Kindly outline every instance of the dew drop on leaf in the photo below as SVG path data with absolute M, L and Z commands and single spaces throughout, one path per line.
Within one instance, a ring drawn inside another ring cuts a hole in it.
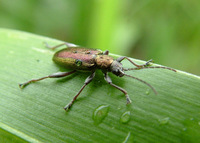
M 100 105 L 100 106 L 96 108 L 93 114 L 93 117 L 94 123 L 98 125 L 99 124 L 103 121 L 108 114 L 109 110 L 109 105 Z
M 168 123 L 170 118 L 168 117 L 164 118 L 158 120 L 160 124 L 160 125 L 164 125 Z
M 128 123 L 130 119 L 130 111 L 128 111 L 124 112 L 121 116 L 120 121 L 122 123 Z
M 145 95 L 149 95 L 150 91 L 149 89 L 148 90 L 147 89 L 145 93 L 147 94 Z

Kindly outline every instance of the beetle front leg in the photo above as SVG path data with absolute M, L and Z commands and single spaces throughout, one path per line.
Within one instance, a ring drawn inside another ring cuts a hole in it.
M 108 73 L 104 73 L 104 77 L 107 82 L 112 86 L 124 93 L 126 97 L 127 104 L 130 104 L 131 103 L 131 99 L 129 97 L 127 93 L 127 91 L 126 91 L 122 88 L 114 84 L 113 84 L 111 79 L 108 75 Z
M 64 108 L 67 112 L 71 107 L 74 102 L 79 95 L 86 86 L 87 85 L 92 81 L 95 75 L 95 72 L 94 72 L 88 77 L 87 77 L 84 83 L 84 84 L 79 91 L 74 97 L 71 102 L 64 107 Z
M 57 78 L 64 77 L 76 72 L 76 70 L 69 72 L 60 72 L 56 73 L 43 77 L 37 79 L 33 79 L 21 84 L 19 84 L 19 87 L 22 88 L 31 83 L 35 82 L 48 78 Z
M 144 64 L 140 65 L 137 64 L 127 57 L 118 57 L 120 58 L 116 59 L 116 61 L 120 62 L 125 59 L 126 59 L 134 65 L 139 68 L 142 67 L 146 67 L 150 65 L 150 62 L 152 62 L 152 59 L 151 59 Z
M 55 46 L 51 46 L 46 42 L 44 42 L 45 46 L 48 48 L 53 50 L 64 45 L 65 45 L 69 48 L 70 47 L 77 47 L 79 46 L 71 43 L 66 42 L 64 43 L 62 43 L 60 44 Z

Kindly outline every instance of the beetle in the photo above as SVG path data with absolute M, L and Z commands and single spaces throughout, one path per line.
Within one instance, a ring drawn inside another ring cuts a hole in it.
M 126 90 L 114 84 L 108 74 L 108 72 L 112 72 L 115 76 L 121 77 L 126 76 L 137 80 L 145 84 L 151 88 L 154 92 L 156 94 L 157 94 L 156 90 L 148 83 L 136 77 L 126 74 L 125 71 L 134 70 L 146 69 L 153 68 L 159 68 L 171 70 L 175 72 L 177 71 L 173 69 L 168 67 L 160 66 L 149 66 L 152 61 L 152 60 L 147 61 L 145 64 L 138 65 L 133 61 L 129 58 L 124 56 L 114 59 L 113 57 L 109 56 L 109 52 L 108 50 L 104 51 L 104 52 L 100 50 L 81 47 L 77 45 L 70 43 L 65 42 L 65 43 L 60 44 L 52 47 L 50 46 L 46 43 L 46 47 L 51 49 L 53 50 L 59 47 L 64 45 L 68 47 L 63 49 L 62 49 L 56 52 L 54 55 L 52 60 L 57 64 L 65 68 L 72 69 L 72 71 L 68 72 L 62 72 L 54 73 L 50 75 L 42 77 L 37 79 L 33 79 L 21 84 L 19 84 L 19 87 L 22 88 L 29 84 L 33 82 L 35 82 L 48 78 L 59 78 L 67 76 L 72 74 L 78 71 L 87 71 L 91 72 L 90 76 L 87 77 L 83 85 L 76 95 L 73 98 L 64 108 L 67 112 L 69 110 L 74 102 L 80 94 L 85 87 L 92 81 L 95 76 L 95 72 L 98 68 L 99 69 L 103 72 L 104 78 L 108 84 L 109 84 L 119 90 L 125 95 L 126 99 L 126 104 L 130 104 L 131 100 Z M 129 61 L 129 62 L 135 66 L 134 68 L 124 68 L 121 62 L 125 59 Z

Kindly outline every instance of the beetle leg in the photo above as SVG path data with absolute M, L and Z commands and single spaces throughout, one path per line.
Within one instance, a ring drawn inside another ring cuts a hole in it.
M 166 69 L 176 72 L 176 70 L 168 67 L 160 66 L 154 66 L 150 67 L 141 67 L 137 68 L 139 67 L 133 68 L 123 68 L 124 71 L 136 70 L 145 69 L 150 69 L 159 68 Z
M 150 62 L 152 62 L 152 59 L 151 59 L 144 64 L 140 65 L 137 64 L 127 57 L 118 57 L 120 58 L 116 59 L 119 63 L 120 62 L 125 59 L 126 59 L 134 65 L 139 68 L 141 67 L 145 67 L 149 66 Z
M 128 104 L 132 103 L 131 102 L 131 101 L 127 93 L 127 91 L 126 91 L 122 88 L 114 84 L 113 84 L 111 79 L 108 75 L 108 73 L 104 73 L 104 79 L 112 86 L 116 88 L 125 94 L 127 103 Z
M 43 77 L 37 79 L 33 79 L 21 84 L 19 84 L 19 87 L 22 88 L 29 84 L 33 82 L 35 82 L 48 78 L 57 78 L 64 77 L 76 72 L 76 70 L 69 72 L 60 72 L 56 73 Z
M 95 72 L 94 72 L 88 77 L 87 77 L 84 83 L 84 84 L 79 91 L 74 97 L 71 102 L 64 107 L 64 108 L 66 111 L 70 109 L 73 103 L 82 91 L 86 86 L 87 85 L 92 81 L 95 75 Z
M 55 46 L 51 46 L 46 42 L 44 42 L 45 46 L 48 48 L 49 48 L 53 50 L 64 45 L 65 45 L 69 48 L 70 47 L 77 47 L 79 46 L 71 43 L 67 43 L 69 42 L 62 43 L 60 44 Z

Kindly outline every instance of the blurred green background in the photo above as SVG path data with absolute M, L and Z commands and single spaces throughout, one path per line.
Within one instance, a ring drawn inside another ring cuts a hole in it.
M 29 32 L 54 38 L 70 42 L 87 47 L 100 49 L 104 50 L 108 49 L 111 53 L 129 56 L 135 58 L 145 60 L 153 59 L 156 63 L 182 70 L 199 75 L 200 71 L 200 1 L 196 0 L 192 0 L 188 1 L 184 0 L 106 0 L 32 0 L 0 0 L 0 27 L 15 29 Z

